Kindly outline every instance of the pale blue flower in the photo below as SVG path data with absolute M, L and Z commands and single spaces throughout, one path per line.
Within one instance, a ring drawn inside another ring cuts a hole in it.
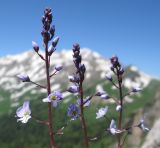
M 70 116 L 72 120 L 76 120 L 80 115 L 80 110 L 78 106 L 74 104 L 71 104 L 68 108 L 67 116 L 68 114 L 69 118 Z
M 102 117 L 104 117 L 108 110 L 108 106 L 107 106 L 103 108 L 100 108 L 96 114 L 96 119 L 98 119 Z
M 19 117 L 19 119 L 17 119 L 17 122 L 20 121 L 23 123 L 27 123 L 28 121 L 31 117 L 30 114 L 31 116 L 31 111 L 29 105 L 29 101 L 25 101 L 23 104 L 23 106 L 19 107 L 16 111 L 16 117 Z
M 109 129 L 108 129 L 112 135 L 118 134 L 124 132 L 121 130 L 117 129 L 117 127 L 115 122 L 116 121 L 112 119 L 110 125 Z
M 58 103 L 62 100 L 62 93 L 59 91 L 55 91 L 48 96 L 48 97 L 43 99 L 42 101 L 45 102 L 51 102 L 53 107 L 56 107 Z

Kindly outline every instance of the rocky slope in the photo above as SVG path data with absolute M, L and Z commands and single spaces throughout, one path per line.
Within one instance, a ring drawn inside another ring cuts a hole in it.
M 10 94 L 11 103 L 11 107 L 14 106 L 18 106 L 18 101 L 22 96 L 28 92 L 32 93 L 30 94 L 35 94 L 40 92 L 44 92 L 44 90 L 42 89 L 36 89 L 34 85 L 30 85 L 23 83 L 22 83 L 18 80 L 16 76 L 19 74 L 24 74 L 28 75 L 31 79 L 32 81 L 44 84 L 45 76 L 45 71 L 44 62 L 32 51 L 28 51 L 21 54 L 15 55 L 11 55 L 4 57 L 0 58 L 0 89 L 7 90 Z M 86 76 L 86 83 L 91 86 L 95 84 L 92 83 L 95 82 L 102 81 L 107 73 L 111 73 L 110 68 L 110 64 L 109 60 L 105 59 L 99 55 L 99 54 L 88 49 L 82 49 L 83 61 L 87 69 Z M 62 64 L 64 68 L 60 73 L 56 75 L 54 79 L 51 79 L 52 86 L 52 90 L 61 89 L 68 86 L 69 85 L 68 76 L 68 75 L 73 73 L 72 51 L 63 50 L 61 53 L 54 53 L 51 59 L 51 72 L 52 70 L 56 64 Z M 133 74 L 129 74 L 127 78 L 125 79 L 124 84 L 126 87 L 131 88 L 137 86 L 143 87 L 147 87 L 151 79 L 151 77 L 138 70 L 136 67 L 132 66 L 131 65 L 130 70 Z M 4 99 L 1 95 L 0 100 L 1 101 Z M 100 88 L 99 84 L 97 87 Z M 67 95 L 69 94 L 64 94 Z

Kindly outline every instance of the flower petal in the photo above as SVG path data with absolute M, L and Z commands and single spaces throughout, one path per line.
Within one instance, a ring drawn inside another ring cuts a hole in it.
M 51 99 L 50 101 L 49 97 L 45 98 L 41 101 L 46 102 L 51 102 Z

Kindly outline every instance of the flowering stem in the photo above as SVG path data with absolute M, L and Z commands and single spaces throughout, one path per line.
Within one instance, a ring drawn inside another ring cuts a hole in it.
M 40 120 L 35 117 L 32 115 L 32 117 L 36 122 L 41 124 L 48 125 L 48 122 L 46 121 Z
M 117 75 L 118 83 L 119 91 L 119 95 L 120 101 L 121 109 L 119 113 L 119 116 L 118 127 L 121 131 L 122 127 L 122 120 L 123 106 L 123 101 L 122 86 L 122 79 L 119 74 L 119 70 L 117 68 Z M 118 137 L 118 148 L 122 148 L 121 141 L 121 134 L 119 134 Z
M 45 61 L 44 57 L 40 54 L 37 52 L 38 56 L 43 60 Z
M 46 87 L 39 84 L 30 80 L 31 83 L 41 88 L 46 89 Z
M 93 95 L 91 96 L 85 101 L 83 101 L 83 106 L 85 104 L 93 98 Z
M 123 146 L 128 135 L 128 131 L 126 135 L 125 135 L 122 143 L 121 146 Z
M 57 71 L 54 72 L 54 73 L 49 76 L 51 77 L 53 76 L 56 75 Z
M 83 108 L 84 110 L 83 106 L 84 102 L 83 104 L 83 92 L 82 79 L 80 82 L 80 95 L 81 103 L 80 108 L 81 112 L 80 121 L 81 119 L 81 124 L 84 134 L 84 139 L 85 147 L 88 148 L 89 148 L 89 144 L 88 140 L 87 129 L 84 116 L 84 112 Z
M 111 82 L 113 85 L 114 86 L 118 89 L 120 88 L 112 81 Z
M 51 148 L 56 148 L 56 146 L 54 140 L 53 130 L 52 123 L 52 109 L 51 102 L 49 102 L 48 105 L 48 126 L 49 130 L 50 142 Z M 45 60 L 46 58 L 45 62 L 46 66 L 46 71 L 47 85 L 47 94 L 49 95 L 51 92 L 50 80 L 49 71 L 49 66 L 50 68 L 49 63 L 49 61 L 48 56 L 49 58 L 48 51 L 48 42 L 46 42 L 45 45 Z

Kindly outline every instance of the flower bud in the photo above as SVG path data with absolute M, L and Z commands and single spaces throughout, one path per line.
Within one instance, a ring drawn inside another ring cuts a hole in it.
M 119 74 L 122 75 L 123 75 L 124 71 L 125 70 L 121 67 L 119 71 Z
M 80 78 L 76 75 L 72 76 L 73 75 L 69 75 L 68 78 L 70 81 L 71 82 L 79 82 Z
M 103 99 L 107 99 L 106 100 L 110 98 L 108 95 L 109 94 L 104 93 L 106 94 L 102 94 L 100 97 Z
M 79 91 L 79 87 L 75 85 L 73 85 L 69 87 L 68 90 L 70 93 L 78 93 Z
M 110 67 L 111 71 L 115 72 L 113 71 L 115 71 L 113 66 Z
M 52 46 L 55 47 L 56 47 L 57 44 L 59 40 L 59 37 L 55 37 L 53 41 L 52 42 Z
M 80 64 L 79 67 L 80 71 L 84 74 L 86 70 L 85 65 L 84 64 Z
M 111 75 L 110 74 L 106 74 L 106 79 L 110 81 L 112 81 L 113 80 Z
M 23 82 L 30 82 L 30 80 L 29 76 L 25 75 L 17 75 L 18 78 Z
M 32 46 L 36 53 L 37 52 L 39 51 L 39 47 L 37 43 L 33 41 L 32 42 Z
M 134 88 L 133 87 L 132 92 L 137 92 L 142 91 L 142 88 L 138 87 Z
M 56 65 L 55 68 L 56 71 L 59 71 L 63 69 L 63 67 L 60 63 L 59 65 Z
M 80 45 L 77 43 L 76 42 L 73 46 L 73 52 L 80 51 Z
M 51 44 L 48 49 L 48 53 L 50 57 L 55 50 L 57 50 L 51 45 L 53 44 Z
M 54 36 L 55 32 L 55 26 L 54 25 L 50 28 L 49 32 L 50 31 L 51 36 Z
M 100 91 L 96 93 L 95 96 L 98 96 L 102 98 L 103 99 L 109 99 L 110 98 L 106 92 L 101 91 L 100 93 Z
M 110 60 L 113 65 L 118 62 L 118 57 L 117 56 L 113 56 Z
M 116 111 L 119 112 L 122 110 L 122 106 L 121 105 L 117 105 L 116 107 Z
M 43 25 L 45 22 L 45 18 L 46 17 L 42 16 L 42 21 Z
M 106 93 L 104 92 L 100 91 L 96 93 L 95 96 L 100 96 Z

